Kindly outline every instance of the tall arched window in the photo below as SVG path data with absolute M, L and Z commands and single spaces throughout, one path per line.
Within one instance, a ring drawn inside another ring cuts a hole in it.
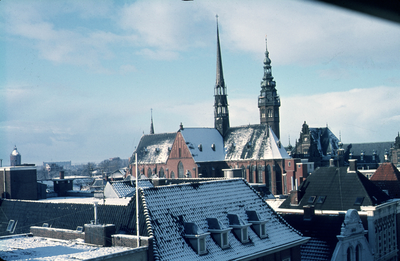
M 358 246 L 357 244 L 356 251 L 356 258 L 355 260 L 357 261 L 361 261 L 361 252 L 362 248 L 360 244 Z
M 184 178 L 184 169 L 183 165 L 181 161 L 179 161 L 178 166 L 178 178 Z
M 348 261 L 352 261 L 352 252 L 353 252 L 351 247 L 350 246 L 347 250 L 347 256 L 346 260 Z
M 253 167 L 254 166 L 250 165 L 249 170 L 249 183 L 253 183 Z
M 241 166 L 242 172 L 242 178 L 246 180 L 246 169 L 243 165 Z
M 170 176 L 171 179 L 175 179 L 175 175 L 174 171 L 171 171 Z
M 148 171 L 147 175 L 148 173 L 147 177 L 150 178 L 152 175 L 152 171 L 150 167 L 149 166 Z
M 265 182 L 268 188 L 269 192 L 273 193 L 272 192 L 272 188 L 271 175 L 271 169 L 270 165 L 267 165 L 266 169 L 266 173 L 265 174 L 266 178 Z
M 164 170 L 161 166 L 159 173 L 159 177 L 161 178 L 165 178 Z
M 269 115 L 267 116 L 271 118 L 272 116 L 273 118 L 273 113 L 271 109 L 268 109 L 267 114 Z

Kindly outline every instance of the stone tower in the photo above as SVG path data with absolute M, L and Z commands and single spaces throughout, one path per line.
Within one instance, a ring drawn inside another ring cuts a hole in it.
M 10 166 L 20 166 L 21 164 L 21 156 L 17 149 L 16 145 L 14 148 L 14 149 L 10 155 Z
M 260 95 L 258 100 L 258 104 L 260 115 L 260 123 L 269 125 L 279 140 L 280 138 L 280 129 L 279 125 L 280 123 L 279 115 L 280 99 L 276 89 L 276 83 L 273 79 L 271 68 L 271 61 L 269 55 L 268 48 L 266 47 L 265 57 L 264 62 L 264 74 L 263 79 L 261 83 L 261 90 Z M 266 44 L 267 46 L 267 39 Z
M 216 81 L 214 93 L 215 100 L 214 105 L 214 126 L 221 134 L 223 136 L 225 135 L 230 126 L 229 121 L 229 117 L 227 95 L 227 89 L 224 80 L 223 74 L 221 54 L 219 36 L 218 19 L 217 15 L 217 53 L 216 76 Z

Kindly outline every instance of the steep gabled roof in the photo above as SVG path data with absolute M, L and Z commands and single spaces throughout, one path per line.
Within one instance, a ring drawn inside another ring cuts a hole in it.
M 370 179 L 372 182 L 383 190 L 387 190 L 390 196 L 394 198 L 400 198 L 400 171 L 395 167 L 393 163 L 387 162 L 381 164 L 375 172 Z
M 323 157 L 329 155 L 327 154 L 332 154 L 336 155 L 336 151 L 337 153 L 339 139 L 334 135 L 328 127 L 323 127 L 321 128 L 309 128 L 311 137 L 316 144 L 320 155 Z
M 334 167 L 322 167 L 317 169 L 303 182 L 299 188 L 300 193 L 303 194 L 298 205 L 290 205 L 290 198 L 284 201 L 280 207 L 281 208 L 303 209 L 304 205 L 314 205 L 315 209 L 326 210 L 340 210 L 355 209 L 360 210 L 360 206 L 376 206 L 390 199 L 384 192 L 359 172 L 349 172 L 347 167 L 342 167 L 338 168 Z M 318 200 L 320 196 L 324 198 L 320 204 Z
M 132 155 L 130 164 L 135 163 L 135 152 L 137 152 L 138 156 L 138 164 L 166 163 L 171 148 L 176 136 L 176 132 L 172 133 L 166 133 L 146 135 L 142 136 L 137 148 L 133 155 Z
M 255 124 L 257 125 L 252 125 L 236 127 L 231 127 L 227 133 L 224 142 L 226 150 L 226 154 L 225 158 L 226 160 L 267 159 L 286 159 L 290 158 L 283 146 L 281 146 L 280 142 L 269 126 L 262 124 Z
M 146 218 L 149 222 L 148 234 L 154 236 L 154 257 L 163 260 L 226 260 L 239 259 L 250 256 L 255 253 L 273 251 L 280 248 L 286 248 L 306 242 L 307 238 L 304 238 L 271 209 L 261 197 L 252 189 L 248 183 L 241 179 L 230 179 L 232 180 L 213 181 L 148 188 L 142 189 L 143 202 L 145 202 Z M 242 244 L 230 231 L 228 237 L 230 248 L 222 249 L 209 235 L 206 239 L 206 247 L 208 251 L 207 255 L 200 256 L 193 250 L 185 239 L 184 222 L 194 222 L 201 231 L 208 231 L 207 218 L 217 218 L 225 227 L 229 227 L 227 213 L 238 214 L 245 222 L 249 221 L 245 210 L 256 210 L 262 219 L 267 221 L 266 225 L 268 237 L 263 239 L 257 236 L 253 230 L 249 228 L 248 234 L 252 243 Z
M 223 139 L 220 133 L 217 129 L 213 128 L 185 128 L 180 131 L 190 151 L 195 162 L 224 161 L 224 146 Z

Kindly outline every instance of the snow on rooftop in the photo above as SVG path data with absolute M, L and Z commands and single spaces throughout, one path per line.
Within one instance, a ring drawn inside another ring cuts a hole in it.
M 49 260 L 86 260 L 92 258 L 96 258 L 108 255 L 122 252 L 132 250 L 132 248 L 122 247 L 98 247 L 91 245 L 84 244 L 83 239 L 71 240 L 68 241 L 37 237 L 20 236 L 22 237 L 15 237 L 4 239 L 0 239 L 0 259 L 9 261 L 14 260 L 42 260 L 40 261 Z
M 126 198 L 107 198 L 103 200 L 103 199 L 92 197 L 53 197 L 55 198 L 50 198 L 38 200 L 38 202 L 49 203 L 66 203 L 87 204 L 93 204 L 94 202 L 98 202 L 99 204 L 112 205 L 120 205 L 124 206 L 128 205 L 131 199 L 130 197 Z
M 223 138 L 217 129 L 213 128 L 184 128 L 181 132 L 182 135 L 189 148 L 195 162 L 223 161 L 225 157 L 224 152 L 224 145 Z M 213 144 L 214 148 L 211 148 Z M 201 151 L 199 147 L 199 146 L 201 146 Z

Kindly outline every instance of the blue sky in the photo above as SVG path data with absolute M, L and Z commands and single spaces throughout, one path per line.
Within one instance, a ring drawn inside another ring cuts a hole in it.
M 176 0 L 160 1 L 17 1 L 1 0 L 0 5 L 0 89 L 0 156 L 4 166 L 9 165 L 9 156 L 15 144 L 21 154 L 23 162 L 40 164 L 44 161 L 71 161 L 75 163 L 97 162 L 110 157 L 130 158 L 143 133 L 149 134 L 151 107 L 156 132 L 176 132 L 181 121 L 185 127 L 213 127 L 213 90 L 215 82 L 216 48 L 216 27 L 215 14 L 219 15 L 220 35 L 224 75 L 227 86 L 231 126 L 260 123 L 257 103 L 263 71 L 266 34 L 273 72 L 281 100 L 281 139 L 284 146 L 298 138 L 304 120 L 312 127 L 327 126 L 346 143 L 392 141 L 400 130 L 400 25 L 376 18 L 309 1 L 182 1 Z

